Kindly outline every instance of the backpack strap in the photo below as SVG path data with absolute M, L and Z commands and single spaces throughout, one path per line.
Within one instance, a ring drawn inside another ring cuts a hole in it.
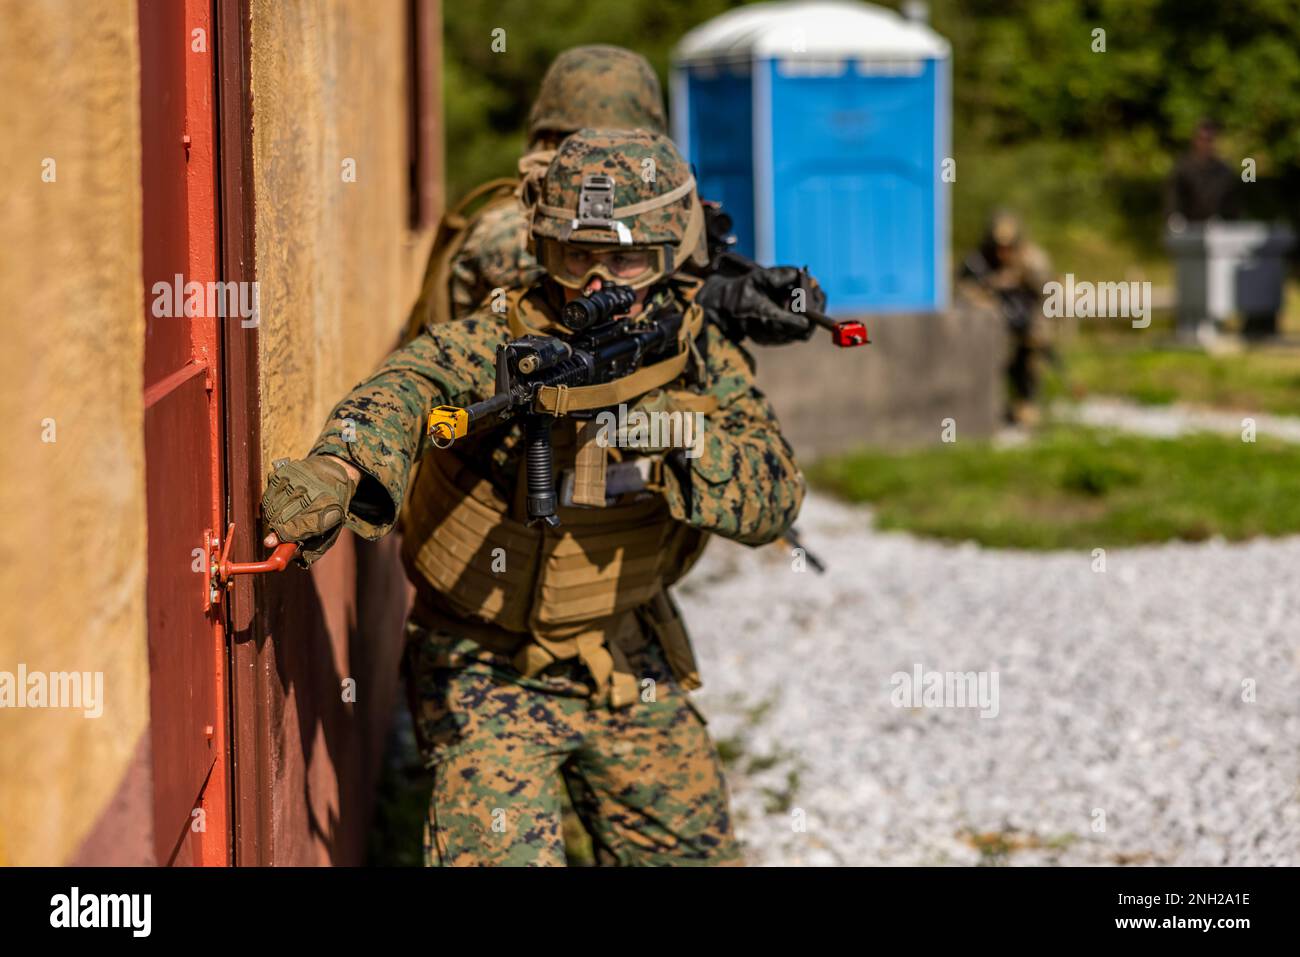
M 486 210 L 506 200 L 513 201 L 518 182 L 516 178 L 499 178 L 480 184 L 440 218 L 422 282 L 420 294 L 408 317 L 402 342 L 408 342 L 415 338 L 425 326 L 445 323 L 453 317 L 450 296 L 451 265 L 463 248 L 472 227 Z

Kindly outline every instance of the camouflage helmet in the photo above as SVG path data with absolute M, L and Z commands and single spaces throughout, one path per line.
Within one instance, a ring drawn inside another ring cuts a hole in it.
M 544 266 L 555 245 L 581 244 L 612 249 L 645 249 L 658 256 L 656 272 L 661 275 L 673 272 L 700 248 L 704 217 L 690 168 L 668 136 L 645 130 L 581 130 L 564 140 L 545 173 L 524 185 L 523 198 L 530 207 L 530 242 Z
M 560 54 L 547 70 L 529 116 L 529 136 L 534 141 L 547 132 L 566 135 L 585 127 L 628 129 L 641 128 L 665 133 L 667 126 L 660 84 L 653 69 L 644 57 L 627 49 L 608 45 L 588 45 L 571 48 Z

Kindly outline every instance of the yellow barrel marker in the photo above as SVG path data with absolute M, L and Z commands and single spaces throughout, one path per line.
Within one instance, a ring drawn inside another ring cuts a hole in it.
M 468 431 L 468 413 L 464 408 L 444 405 L 433 408 L 429 413 L 427 425 L 427 433 L 435 446 L 439 448 L 447 448 L 457 439 L 464 437 Z

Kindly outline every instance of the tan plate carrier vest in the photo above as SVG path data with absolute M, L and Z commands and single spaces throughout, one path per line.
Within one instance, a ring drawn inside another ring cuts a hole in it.
M 657 637 L 678 682 L 687 689 L 699 686 L 698 670 L 681 618 L 666 591 L 699 557 L 707 535 L 673 519 L 661 494 L 604 507 L 559 507 L 560 527 L 525 524 L 525 470 L 521 468 L 515 493 L 509 501 L 485 477 L 476 474 L 456 449 L 429 451 L 420 466 L 403 517 L 403 559 L 419 594 L 417 616 L 471 638 L 492 651 L 509 654 L 516 669 L 531 677 L 556 660 L 579 658 L 591 673 L 599 696 L 607 691 L 615 708 L 637 700 L 638 682 L 627 661 L 628 652 L 643 644 L 646 630 Z M 557 470 L 573 467 L 595 447 L 602 456 L 608 451 L 580 438 L 573 418 L 560 418 L 552 432 Z M 700 307 L 691 305 L 684 320 L 679 358 L 664 360 L 656 383 L 636 386 L 641 393 L 678 379 L 702 322 Z M 510 297 L 509 319 L 513 336 L 547 329 L 551 324 L 518 292 Z M 596 386 L 598 391 L 585 395 L 582 388 L 571 389 L 560 402 L 570 410 L 608 406 L 611 392 Z M 716 408 L 716 398 L 670 387 L 669 392 L 684 408 L 708 412 Z M 554 396 L 538 405 L 556 413 Z

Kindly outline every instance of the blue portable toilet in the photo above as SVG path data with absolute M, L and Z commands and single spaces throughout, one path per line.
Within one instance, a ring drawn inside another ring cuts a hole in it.
M 734 220 L 739 250 L 765 264 L 807 265 L 825 286 L 832 313 L 849 314 L 940 310 L 948 305 L 949 206 L 942 161 L 950 155 L 949 43 L 922 22 L 864 2 L 770 2 L 741 7 L 691 30 L 675 48 L 672 82 L 675 139 L 695 169 L 702 198 L 720 201 Z

